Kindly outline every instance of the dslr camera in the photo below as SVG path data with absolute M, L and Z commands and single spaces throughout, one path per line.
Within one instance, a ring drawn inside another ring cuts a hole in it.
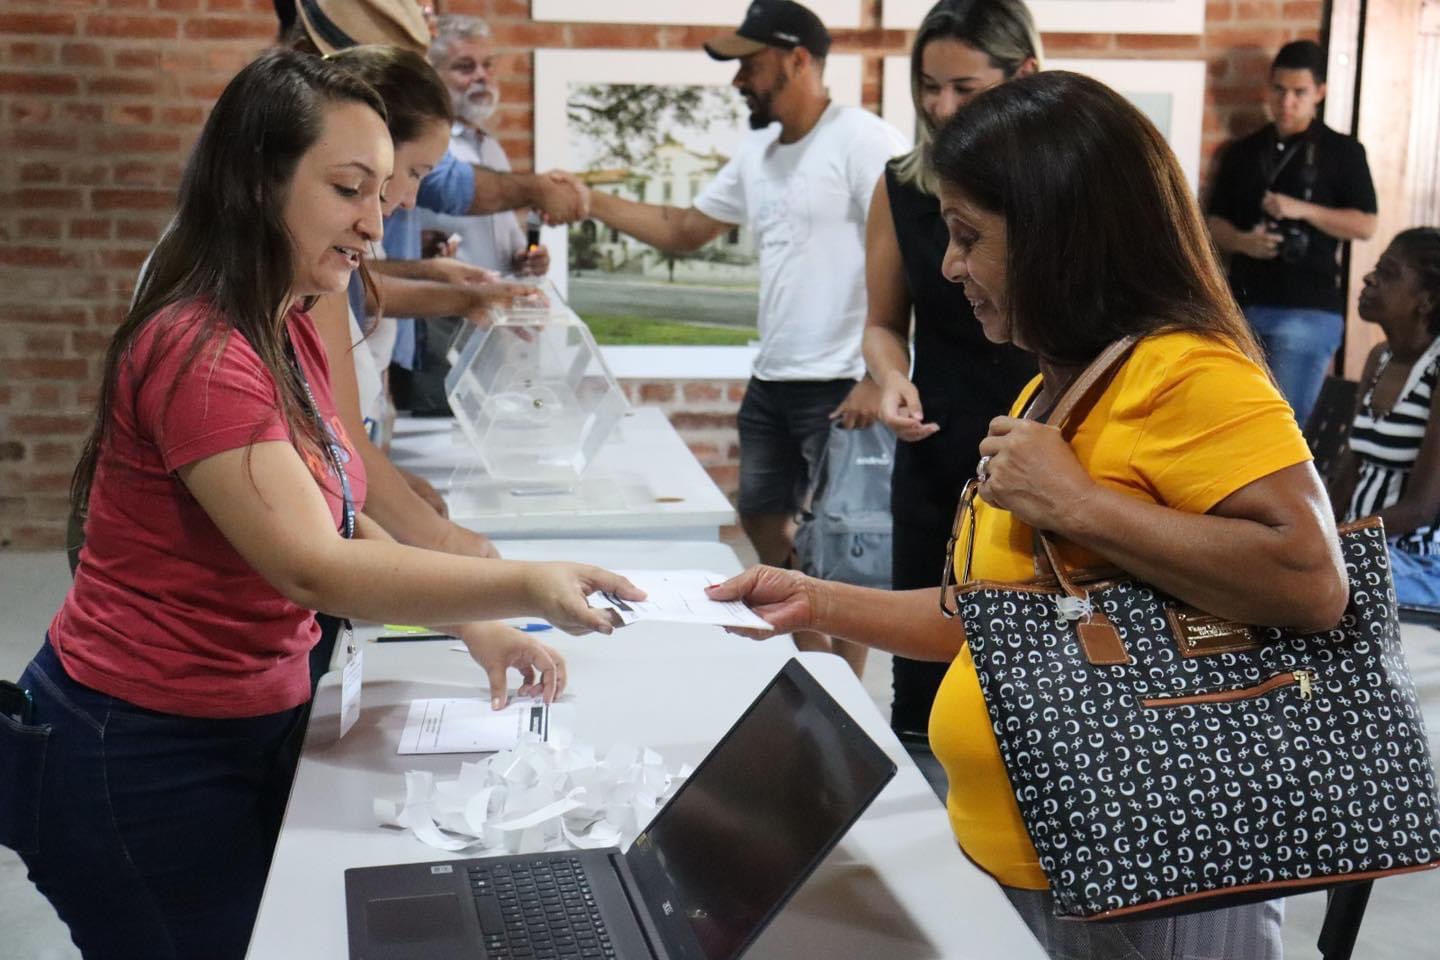
M 1268 224 L 1270 231 L 1282 235 L 1277 250 L 1278 259 L 1286 263 L 1294 264 L 1303 260 L 1307 255 L 1311 241 L 1310 228 L 1304 221 L 1292 220 L 1270 220 Z

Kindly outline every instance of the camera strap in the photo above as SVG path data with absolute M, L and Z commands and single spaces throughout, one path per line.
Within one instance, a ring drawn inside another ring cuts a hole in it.
M 1287 149 L 1279 162 L 1274 164 L 1267 177 L 1265 185 L 1265 192 L 1271 191 L 1282 172 L 1286 169 L 1295 156 L 1303 151 L 1305 155 L 1301 176 L 1303 188 L 1303 200 L 1311 201 L 1314 185 L 1318 175 L 1315 158 L 1316 146 L 1308 131 L 1295 144 Z M 1267 154 L 1267 166 L 1271 165 L 1269 159 L 1273 154 Z M 1274 145 L 1279 146 L 1278 133 Z

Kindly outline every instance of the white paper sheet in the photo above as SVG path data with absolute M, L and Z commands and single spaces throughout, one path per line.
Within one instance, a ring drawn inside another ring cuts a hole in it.
M 719 602 L 709 599 L 704 592 L 705 587 L 722 582 L 729 578 L 716 572 L 698 570 L 617 570 L 648 595 L 645 601 L 626 601 L 613 594 L 598 592 L 588 598 L 591 607 L 615 610 L 622 622 L 627 624 L 643 620 L 648 621 L 742 627 L 763 630 L 772 629 L 765 621 L 741 602 Z
M 494 711 L 487 699 L 418 699 L 412 701 L 398 751 L 401 755 L 491 752 L 516 748 L 525 733 L 533 733 L 543 742 L 554 738 L 559 729 L 573 727 L 573 706 L 568 704 L 545 704 L 538 700 L 515 700 L 499 711 Z

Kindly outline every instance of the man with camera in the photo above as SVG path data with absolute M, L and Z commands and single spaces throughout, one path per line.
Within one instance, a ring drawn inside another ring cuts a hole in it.
M 1273 122 L 1256 133 L 1232 143 L 1223 154 L 1210 197 L 1207 222 L 1219 250 L 1230 255 L 1229 279 L 1236 298 L 1262 343 L 1278 383 L 1302 427 L 1306 424 L 1333 356 L 1341 343 L 1345 308 L 1339 245 L 1350 240 L 1370 238 L 1376 228 L 1376 196 L 1362 144 L 1327 127 L 1316 114 L 1325 95 L 1326 55 L 1314 41 L 1296 41 L 1283 46 L 1271 65 L 1268 100 Z

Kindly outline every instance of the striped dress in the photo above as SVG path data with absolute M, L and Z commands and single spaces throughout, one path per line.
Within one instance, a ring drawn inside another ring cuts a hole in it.
M 1377 415 L 1372 406 L 1374 387 L 1392 357 L 1388 346 L 1382 353 L 1377 370 L 1353 422 L 1349 445 L 1359 460 L 1358 480 L 1347 511 L 1350 519 L 1372 515 L 1396 503 L 1404 493 L 1409 476 L 1420 450 L 1431 413 L 1433 397 L 1440 365 L 1440 338 L 1436 338 L 1415 363 L 1395 405 L 1385 415 Z M 1399 537 L 1396 545 L 1410 553 L 1422 556 L 1440 556 L 1440 517 L 1433 521 Z

